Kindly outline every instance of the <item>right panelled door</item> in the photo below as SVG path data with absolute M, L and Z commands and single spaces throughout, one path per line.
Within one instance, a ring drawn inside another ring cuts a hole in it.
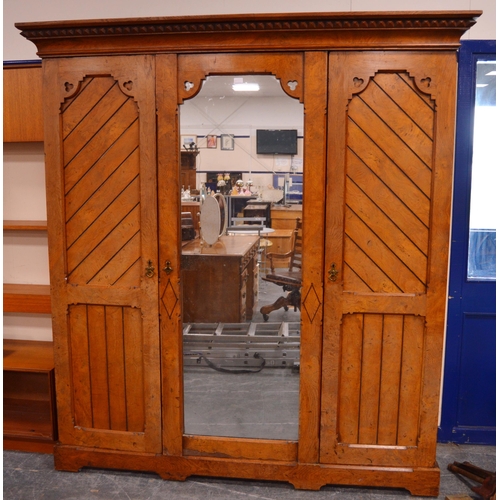
M 447 279 L 453 146 L 456 72 L 455 53 L 446 51 L 423 53 L 413 52 L 331 53 L 329 61 L 328 148 L 325 276 L 325 307 L 322 376 L 320 451 L 322 463 L 404 467 L 432 467 L 435 463 L 435 449 L 439 402 Z

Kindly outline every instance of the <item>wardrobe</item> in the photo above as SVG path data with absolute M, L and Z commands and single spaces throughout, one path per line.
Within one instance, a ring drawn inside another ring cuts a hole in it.
M 56 469 L 78 471 L 82 466 L 155 472 L 165 479 L 181 480 L 195 475 L 286 481 L 298 488 L 315 490 L 326 484 L 405 488 L 415 495 L 438 496 L 440 472 L 435 460 L 444 336 L 453 167 L 457 56 L 460 38 L 481 12 L 435 12 L 263 14 L 18 23 L 21 34 L 36 45 L 42 61 L 50 272 L 59 439 L 54 452 Z M 179 107 L 198 93 L 204 80 L 211 75 L 274 75 L 287 96 L 304 104 L 304 181 L 302 294 L 300 336 L 300 387 L 298 399 L 298 439 L 269 439 L 188 434 L 184 431 L 180 201 Z

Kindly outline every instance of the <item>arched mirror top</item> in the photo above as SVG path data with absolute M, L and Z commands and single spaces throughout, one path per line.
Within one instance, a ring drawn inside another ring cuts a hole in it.
M 288 95 L 303 102 L 303 54 L 287 53 L 285 54 L 215 54 L 179 56 L 178 86 L 179 104 L 197 95 L 200 91 L 206 78 L 211 75 L 230 75 L 234 77 L 240 75 L 273 75 L 279 80 L 282 90 Z

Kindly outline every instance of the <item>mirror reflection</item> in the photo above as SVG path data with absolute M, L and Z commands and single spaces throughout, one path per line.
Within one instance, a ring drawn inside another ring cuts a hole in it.
M 180 107 L 182 265 L 184 380 L 184 434 L 298 440 L 298 415 L 302 233 L 303 105 L 283 92 L 279 81 L 274 76 L 208 76 L 199 94 Z

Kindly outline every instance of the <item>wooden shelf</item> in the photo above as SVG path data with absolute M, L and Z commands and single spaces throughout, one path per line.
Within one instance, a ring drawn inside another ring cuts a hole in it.
M 3 292 L 4 296 L 3 302 L 4 312 L 13 312 L 32 313 L 51 314 L 50 285 L 15 284 L 4 284 Z
M 3 417 L 4 449 L 53 453 L 53 446 L 57 436 L 54 375 L 54 365 L 53 342 L 48 342 L 5 339 L 3 357 Z
M 3 75 L 3 84 L 4 88 L 3 97 L 3 142 L 40 142 L 44 141 L 42 86 L 42 71 L 41 64 L 34 64 L 28 66 L 4 66 Z
M 3 220 L 3 229 L 11 231 L 47 231 L 47 221 L 31 220 Z

